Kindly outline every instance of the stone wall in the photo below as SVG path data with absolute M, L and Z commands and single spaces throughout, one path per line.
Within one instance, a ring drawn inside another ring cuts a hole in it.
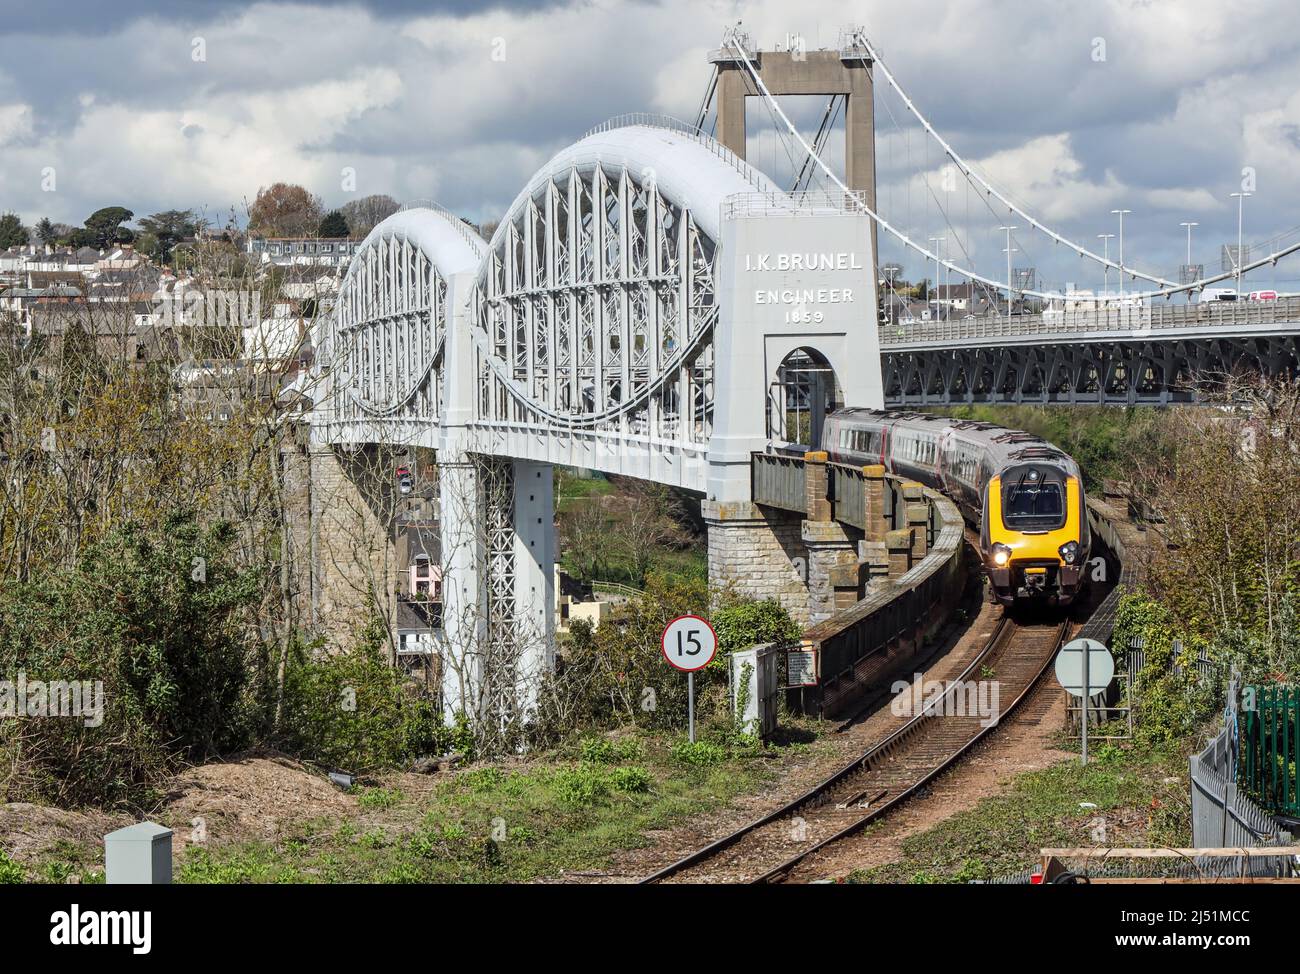
M 809 603 L 806 577 L 808 554 L 802 538 L 800 517 L 745 502 L 722 503 L 708 500 L 702 502 L 702 512 L 708 531 L 709 585 L 715 591 L 730 590 L 739 595 L 760 600 L 773 599 L 779 602 L 801 626 L 809 623 Z
M 311 575 L 310 616 L 314 629 L 333 646 L 345 646 L 365 616 L 367 606 L 373 601 L 391 626 L 396 612 L 397 564 L 392 525 L 395 497 L 391 462 L 376 449 L 368 448 L 347 454 L 330 448 L 312 448 L 309 455 Z

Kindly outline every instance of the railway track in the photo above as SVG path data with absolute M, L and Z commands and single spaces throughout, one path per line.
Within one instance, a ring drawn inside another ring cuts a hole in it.
M 1007 718 L 1031 693 L 1069 631 L 1069 619 L 1057 623 L 1020 625 L 1005 615 L 980 651 L 941 695 L 933 694 L 922 702 L 924 709 L 839 771 L 778 809 L 721 838 L 642 880 L 646 883 L 679 882 L 779 883 L 796 867 L 818 851 L 880 819 L 961 758 L 996 727 L 969 706 L 972 697 L 962 687 L 980 679 L 997 680 L 999 721 Z

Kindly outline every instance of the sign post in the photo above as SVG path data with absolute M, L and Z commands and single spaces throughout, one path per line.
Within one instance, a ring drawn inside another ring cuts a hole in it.
M 661 641 L 662 652 L 668 663 L 676 669 L 687 673 L 688 691 L 688 736 L 691 743 L 695 743 L 694 698 L 694 672 L 704 668 L 714 658 L 717 648 L 717 637 L 710 624 L 702 618 L 690 614 L 673 619 L 664 629 Z
M 1058 654 L 1055 665 L 1055 674 L 1059 683 L 1069 694 L 1081 698 L 1081 740 L 1082 744 L 1081 763 L 1087 765 L 1088 715 L 1090 698 L 1106 689 L 1114 677 L 1114 663 L 1112 655 L 1105 645 L 1096 640 L 1081 638 L 1072 641 L 1063 646 Z

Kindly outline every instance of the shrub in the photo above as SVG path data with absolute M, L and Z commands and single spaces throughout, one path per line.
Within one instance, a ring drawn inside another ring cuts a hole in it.
M 647 769 L 639 766 L 626 766 L 612 769 L 609 773 L 609 783 L 614 790 L 626 793 L 646 793 L 651 789 L 652 778 Z
M 20 884 L 26 882 L 25 872 L 22 866 L 11 858 L 0 848 L 0 885 L 13 884 Z
M 422 754 L 439 753 L 454 743 L 463 743 L 465 727 L 446 728 L 433 702 L 405 686 L 400 673 L 385 661 L 381 649 L 387 637 L 382 620 L 374 613 L 353 649 L 312 659 L 300 645 L 291 656 L 285 676 L 281 733 L 285 749 L 322 764 L 359 773 L 394 767 Z
M 730 755 L 728 749 L 722 745 L 712 741 L 704 740 L 698 740 L 693 743 L 687 740 L 679 740 L 671 747 L 671 756 L 677 762 L 697 767 L 702 767 L 720 763 L 726 761 Z
M 603 770 L 587 765 L 581 765 L 575 768 L 559 771 L 554 780 L 554 786 L 556 794 L 561 803 L 576 808 L 589 807 L 607 796 L 610 789 L 610 782 Z
M 93 545 L 71 568 L 48 570 L 27 581 L 0 584 L 0 672 L 10 679 L 23 672 L 29 681 L 103 681 L 103 723 L 95 728 L 74 717 L 2 722 L 0 752 L 9 752 L 8 766 L 16 770 L 5 787 L 9 800 L 32 798 L 73 806 L 139 800 L 151 784 L 181 761 L 197 761 L 246 746 L 263 725 L 266 704 L 254 681 L 262 651 L 250 635 L 245 616 L 257 589 L 253 576 L 234 567 L 235 532 L 225 523 L 202 529 L 190 513 L 174 513 L 152 527 L 130 524 Z
M 627 738 L 617 741 L 613 741 L 602 738 L 584 738 L 579 744 L 579 754 L 583 762 L 598 764 L 614 764 L 622 761 L 639 760 L 644 756 L 645 750 L 641 742 L 633 738 Z

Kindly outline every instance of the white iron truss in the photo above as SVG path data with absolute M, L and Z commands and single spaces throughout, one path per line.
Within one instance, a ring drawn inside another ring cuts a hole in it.
M 447 394 L 449 316 L 464 310 L 469 324 L 465 343 L 454 353 L 472 358 L 472 398 L 463 449 L 487 455 L 594 468 L 702 490 L 713 423 L 718 238 L 722 201 L 738 193 L 779 193 L 774 184 L 717 143 L 674 120 L 636 115 L 601 126 L 551 160 L 515 201 L 488 245 L 452 214 L 430 206 L 406 209 L 378 226 L 358 251 L 341 289 L 326 362 L 333 365 L 328 405 L 317 412 L 331 442 L 385 441 L 437 445 Z M 471 270 L 470 287 L 453 294 L 450 278 Z

